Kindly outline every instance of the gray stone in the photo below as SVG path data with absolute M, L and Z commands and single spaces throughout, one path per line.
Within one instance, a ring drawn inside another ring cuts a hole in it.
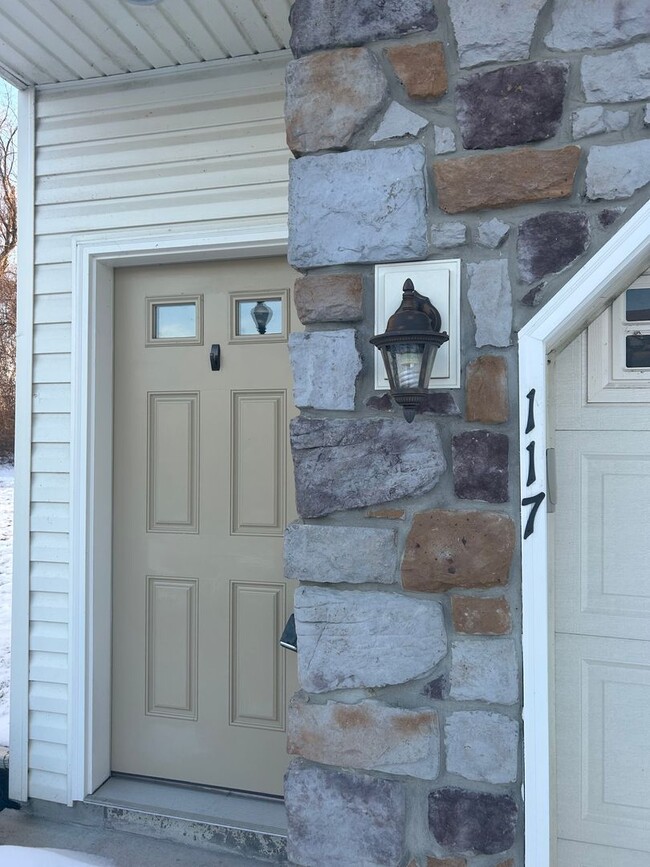
M 469 67 L 492 61 L 506 61 L 527 59 L 538 15 L 547 0 L 483 0 L 480 5 L 480 14 L 477 14 L 477 6 L 475 0 L 449 0 L 449 7 L 456 39 L 461 67 Z
M 372 395 L 365 401 L 365 405 L 373 409 L 383 411 L 389 411 L 393 409 L 393 404 L 389 394 L 385 393 L 382 395 Z
M 476 323 L 476 334 L 475 341 L 477 347 L 489 345 L 502 347 L 511 345 L 512 315 L 512 294 L 508 271 L 508 261 L 499 259 L 467 264 L 467 269 L 469 281 L 468 298 Z
M 452 437 L 452 456 L 454 487 L 456 495 L 463 499 L 474 499 L 492 503 L 508 502 L 508 465 L 509 443 L 507 435 L 487 431 L 475 430 L 460 433 Z
M 420 131 L 428 125 L 428 120 L 394 101 L 389 106 L 377 130 L 370 138 L 371 142 L 387 140 L 393 138 L 401 138 L 405 136 L 417 136 Z
M 468 639 L 452 642 L 450 682 L 450 695 L 453 700 L 482 701 L 499 704 L 515 704 L 518 698 L 518 683 L 515 645 L 511 638 L 491 638 L 484 639 Z
M 431 391 L 425 397 L 423 401 L 417 409 L 417 414 L 436 414 L 448 416 L 460 416 L 460 411 L 453 395 L 449 392 Z
M 477 239 L 479 244 L 488 248 L 497 249 L 505 242 L 510 230 L 510 226 L 497 218 L 493 218 L 479 224 L 477 232 Z
M 298 657 L 299 681 L 305 690 L 316 693 L 345 688 L 371 688 L 403 683 L 424 675 L 447 654 L 447 641 L 441 606 L 433 600 L 409 597 L 401 594 L 376 591 L 339 590 L 301 585 L 295 593 L 294 608 L 299 650 Z
M 362 368 L 361 360 L 355 344 L 355 332 L 352 328 L 338 331 L 298 332 L 289 335 L 288 346 L 294 381 L 293 395 L 295 405 L 299 407 L 312 407 L 316 409 L 343 410 L 354 410 L 356 379 Z
M 462 711 L 449 714 L 445 726 L 446 769 L 469 780 L 499 784 L 513 782 L 517 780 L 518 758 L 519 726 L 515 720 L 500 714 L 480 711 Z
M 572 130 L 574 139 L 578 139 L 598 133 L 620 131 L 628 126 L 630 117 L 628 111 L 609 111 L 600 106 L 589 106 L 572 113 L 571 117 L 572 123 Z
M 594 146 L 589 151 L 586 174 L 586 191 L 588 199 L 603 199 L 610 200 L 627 198 L 650 182 L 650 139 L 606 147 Z
M 338 510 L 357 508 L 422 494 L 434 488 L 446 466 L 438 428 L 431 423 L 410 425 L 401 419 L 376 418 L 348 420 L 340 419 L 311 419 L 300 417 L 292 420 L 290 428 L 298 512 L 303 517 L 319 517 Z
M 489 149 L 548 139 L 556 133 L 562 117 L 562 108 L 568 74 L 568 64 L 546 61 L 505 67 L 491 72 L 475 74 L 457 85 L 457 115 L 464 147 L 470 149 Z
M 610 226 L 625 212 L 626 208 L 622 207 L 616 207 L 614 208 L 607 208 L 600 211 L 598 215 L 598 222 L 602 228 L 607 228 Z
M 381 39 L 392 39 L 408 33 L 434 30 L 439 23 L 431 0 L 384 0 L 380 5 L 374 0 L 357 0 L 351 5 L 348 0 L 294 0 L 290 15 L 292 33 L 290 45 L 295 57 L 320 49 L 362 44 Z
M 650 98 L 650 44 L 640 43 L 629 48 L 603 55 L 584 57 L 581 66 L 582 84 L 587 102 L 626 102 Z
M 456 151 L 456 140 L 455 135 L 452 129 L 448 127 L 443 127 L 435 125 L 434 128 L 434 150 L 436 155 L 439 155 Z
M 379 109 L 388 96 L 388 82 L 375 56 L 366 47 L 331 51 L 292 61 L 287 65 L 285 113 L 288 145 L 294 153 L 301 154 L 322 150 L 344 148 L 352 138 Z
M 429 825 L 438 843 L 455 851 L 470 852 L 491 855 L 507 851 L 514 844 L 517 822 L 518 808 L 513 798 L 506 794 L 495 794 L 462 790 L 457 788 L 445 788 L 429 793 Z
M 552 28 L 545 39 L 546 45 L 551 48 L 568 51 L 590 48 L 613 47 L 632 40 L 636 37 L 650 35 L 650 7 L 646 0 L 564 0 L 555 0 L 553 7 Z
M 517 256 L 520 273 L 523 280 L 529 284 L 550 273 L 558 273 L 567 267 L 587 249 L 590 239 L 589 217 L 583 212 L 567 212 L 555 211 L 541 214 L 523 221 L 520 225 L 517 240 Z
M 392 583 L 397 580 L 398 562 L 395 530 L 389 529 L 362 527 L 340 527 L 292 523 L 286 529 L 284 542 L 285 578 L 320 583 L 363 583 L 367 582 Z
M 421 694 L 433 700 L 443 700 L 447 698 L 449 686 L 448 679 L 445 675 L 442 675 L 437 677 L 425 684 L 421 691 Z
M 646 127 L 650 126 L 650 103 L 645 105 L 644 111 L 643 122 Z
M 285 802 L 288 824 L 288 845 L 287 852 L 289 860 L 305 867 L 341 867 L 346 864 L 361 867 L 398 867 L 404 857 L 405 839 L 406 801 L 404 784 L 395 780 L 379 779 L 362 773 L 338 771 L 309 765 L 301 760 L 294 760 L 285 777 Z
M 294 267 L 307 268 L 333 264 L 410 260 L 425 258 L 428 251 L 426 217 L 425 153 L 422 145 L 414 144 L 409 146 L 308 157 L 292 161 L 290 165 L 289 210 L 289 261 Z
M 460 246 L 466 243 L 467 228 L 465 224 L 461 222 L 442 222 L 444 223 L 433 224 L 431 228 L 431 243 L 434 248 L 448 248 Z
M 323 764 L 371 770 L 398 775 L 406 775 L 427 780 L 435 780 L 439 774 L 440 756 L 440 740 L 437 713 L 427 708 L 411 710 L 389 706 L 377 701 L 363 701 L 353 705 L 331 702 L 321 705 L 306 700 L 304 694 L 299 693 L 290 701 L 287 734 L 287 752 Z

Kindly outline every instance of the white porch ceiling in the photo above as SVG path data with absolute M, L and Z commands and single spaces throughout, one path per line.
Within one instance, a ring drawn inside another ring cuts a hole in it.
M 0 75 L 18 87 L 92 79 L 124 73 L 166 68 L 215 60 L 274 52 L 288 47 L 290 32 L 288 21 L 290 0 L 162 0 L 156 5 L 142 6 L 132 5 L 124 0 L 0 0 Z

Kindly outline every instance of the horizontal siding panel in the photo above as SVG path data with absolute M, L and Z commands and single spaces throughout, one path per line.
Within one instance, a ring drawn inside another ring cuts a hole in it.
M 62 443 L 36 443 L 32 449 L 32 472 L 68 473 L 70 468 L 70 448 L 68 444 Z
M 38 770 L 61 774 L 66 773 L 67 769 L 67 749 L 64 745 L 31 739 L 29 747 L 29 760 L 30 768 Z
M 67 714 L 68 706 L 68 692 L 66 684 L 54 683 L 45 683 L 36 681 L 30 683 L 29 690 L 29 704 L 31 709 L 40 711 Z
M 66 744 L 67 740 L 67 717 L 61 714 L 32 711 L 29 715 L 29 731 L 32 739 L 49 743 L 62 744 Z
M 103 172 L 100 176 L 91 172 L 45 178 L 37 184 L 37 203 L 41 205 L 81 203 L 104 200 L 118 203 L 118 208 L 123 200 L 140 198 L 145 200 L 154 195 L 169 195 L 197 190 L 231 188 L 235 187 L 270 184 L 287 181 L 289 153 L 275 151 L 226 157 L 187 160 L 171 165 L 159 164 L 130 168 L 116 168 Z M 55 315 L 60 315 L 60 311 L 55 311 Z
M 32 425 L 32 439 L 34 443 L 44 442 L 47 443 L 69 443 L 71 430 L 69 414 L 34 414 Z
M 58 592 L 68 592 L 70 586 L 69 577 L 70 569 L 69 564 L 47 563 L 36 562 L 31 564 L 31 574 L 30 583 L 31 589 L 35 591 Z
M 51 323 L 70 323 L 72 318 L 72 297 L 70 292 L 58 294 L 39 295 L 35 298 L 34 307 L 34 320 L 35 324 Z
M 248 217 L 259 217 L 286 212 L 287 192 L 288 183 L 284 180 L 269 184 L 262 184 L 221 189 L 198 190 L 175 195 L 172 200 L 166 195 L 154 195 L 143 198 L 121 198 L 115 207 L 110 207 L 103 201 L 71 205 L 57 205 L 41 206 L 37 212 L 36 224 L 38 235 L 64 231 L 72 233 L 142 227 L 154 225 L 179 224 L 195 221 L 198 213 L 206 220 L 215 220 Z M 60 342 L 55 348 L 42 348 L 36 341 L 38 337 L 35 333 L 36 352 L 66 351 L 70 345 L 64 347 Z M 59 325 L 42 325 L 35 328 L 47 329 L 64 328 Z
M 69 503 L 70 497 L 70 478 L 68 473 L 40 472 L 32 474 L 31 493 L 32 502 L 47 503 Z
M 69 384 L 55 383 L 39 383 L 34 386 L 33 391 L 33 396 L 32 405 L 34 413 L 69 413 L 71 406 L 71 388 Z
M 67 654 L 39 651 L 30 651 L 29 676 L 30 680 L 52 683 L 68 684 L 68 675 Z
M 36 324 L 34 330 L 34 354 L 65 353 L 69 353 L 71 349 L 71 325 L 63 323 L 53 324 Z
M 34 623 L 59 625 L 68 623 L 69 616 L 69 607 L 68 594 L 52 592 L 34 591 L 30 595 L 30 618 Z M 45 635 L 42 629 L 38 631 L 32 631 L 32 639 L 37 637 L 40 643 L 47 646 L 36 647 L 32 642 L 32 649 L 44 650 L 61 653 L 67 653 L 67 630 L 61 631 L 57 629 L 51 630 L 49 635 Z
M 67 503 L 43 503 L 39 502 L 32 504 L 31 511 L 31 516 L 30 529 L 35 532 L 45 532 L 68 533 L 70 526 L 69 507 Z
M 71 355 L 68 353 L 53 353 L 34 356 L 33 377 L 34 383 L 46 383 L 50 382 L 59 383 L 70 383 L 71 379 Z
M 69 649 L 68 623 L 58 621 L 36 620 L 30 624 L 30 642 L 34 651 L 40 651 L 52 653 L 67 653 Z M 65 595 L 63 594 L 45 594 L 48 595 Z
M 100 140 L 96 142 L 75 143 L 58 146 L 40 146 L 36 158 L 36 178 L 54 175 L 83 172 L 102 172 L 118 167 L 131 167 L 149 165 L 153 163 L 171 165 L 189 159 L 217 158 L 277 150 L 290 154 L 286 146 L 286 135 L 282 104 L 278 103 L 278 116 L 265 120 L 254 119 L 250 121 L 216 125 L 200 130 L 185 130 L 154 134 L 146 137 L 139 134 L 124 136 L 118 139 Z
M 31 561 L 48 562 L 69 563 L 70 557 L 70 547 L 68 534 L 57 533 L 32 532 L 30 540 L 30 551 Z
M 67 777 L 63 774 L 50 773 L 37 770 L 30 770 L 28 776 L 28 791 L 29 797 L 60 803 L 67 803 Z
M 41 265 L 35 272 L 35 294 L 39 295 L 44 294 L 58 294 L 70 292 L 72 283 L 71 264 L 64 264 L 62 265 Z M 70 248 L 68 248 L 68 259 L 70 259 Z

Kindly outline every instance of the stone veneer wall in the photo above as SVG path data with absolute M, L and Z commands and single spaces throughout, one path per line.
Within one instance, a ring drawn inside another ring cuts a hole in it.
M 391 865 L 505 867 L 523 864 L 522 763 L 516 389 L 516 332 L 643 202 L 650 175 L 650 44 L 650 10 L 644 0 L 297 0 L 292 11 L 294 59 L 287 70 L 287 135 L 297 159 L 291 166 L 289 260 L 306 275 L 296 281 L 295 301 L 306 332 L 290 336 L 296 403 L 302 410 L 291 431 L 300 520 L 286 534 L 286 574 L 300 582 L 295 605 L 302 691 L 291 702 L 288 743 L 293 760 L 286 781 L 290 860 L 310 867 Z M 373 264 L 379 262 L 461 258 L 462 262 L 462 359 L 465 388 L 432 394 L 425 412 L 408 426 L 386 395 L 372 391 Z

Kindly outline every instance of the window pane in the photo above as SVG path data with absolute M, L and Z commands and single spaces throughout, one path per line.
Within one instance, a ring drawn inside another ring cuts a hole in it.
M 629 368 L 650 368 L 650 334 L 644 334 L 642 335 L 632 335 L 626 337 L 626 366 Z
M 154 308 L 154 331 L 153 338 L 158 339 L 174 339 L 193 338 L 197 337 L 196 326 L 196 304 L 192 302 L 185 304 L 156 304 Z
M 274 335 L 283 334 L 283 318 L 282 301 L 278 298 L 263 298 L 252 300 L 236 300 L 236 336 L 251 336 L 263 334 Z
M 626 291 L 626 321 L 650 321 L 650 288 L 633 288 Z

